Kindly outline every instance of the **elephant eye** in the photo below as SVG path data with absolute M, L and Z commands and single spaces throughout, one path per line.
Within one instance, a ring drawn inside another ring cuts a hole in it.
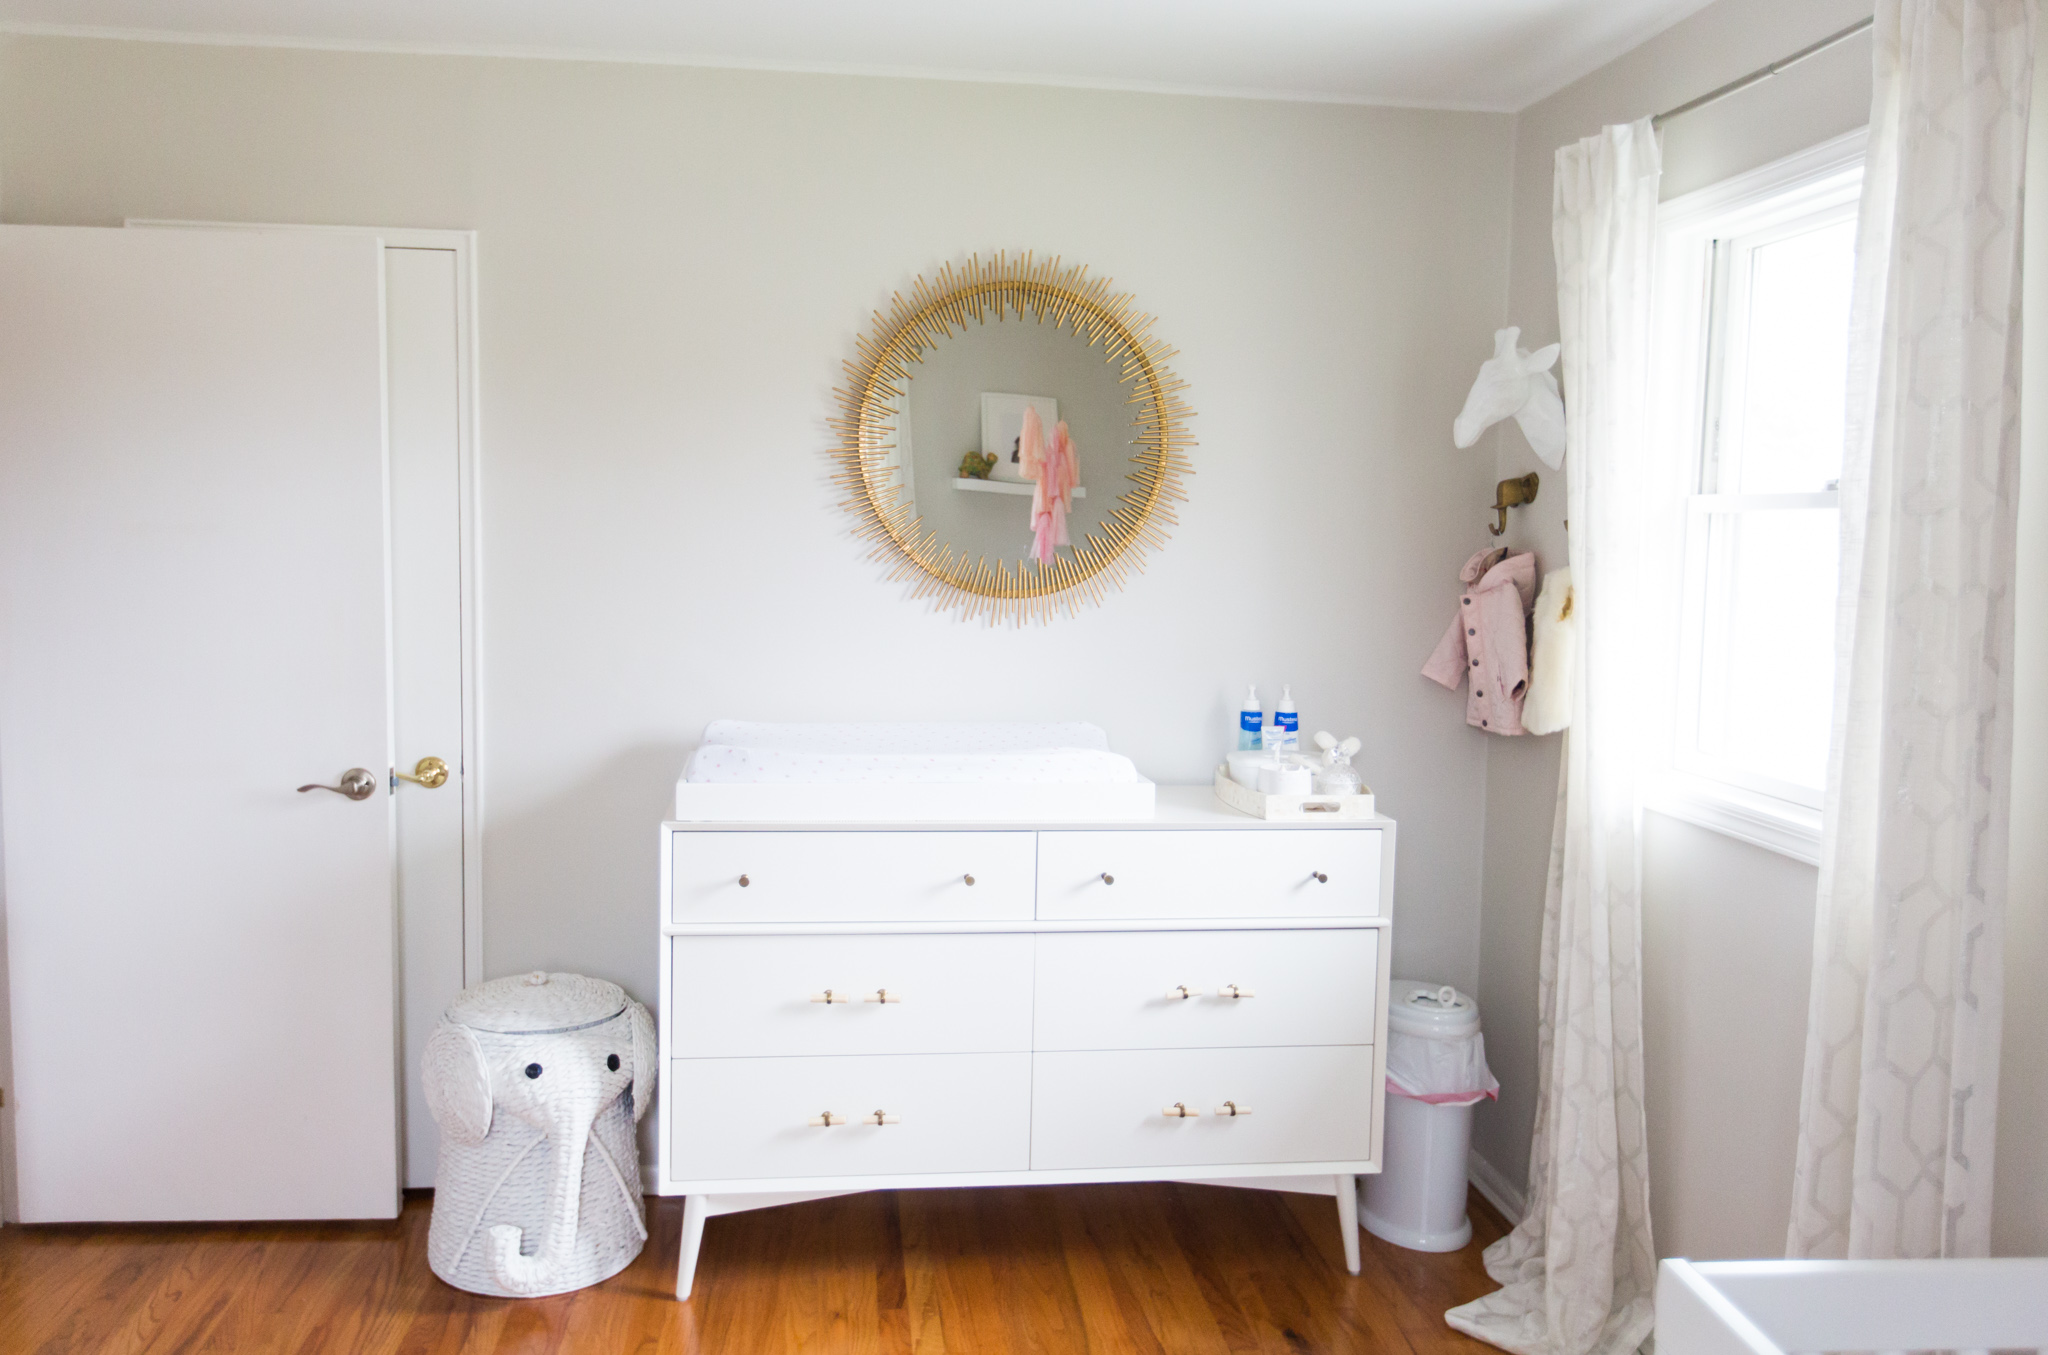
M 537 1079 L 542 1075 L 543 1069 L 541 1065 L 537 1063 L 531 1063 L 525 1066 L 524 1072 L 527 1078 L 532 1079 Z
M 607 1066 L 610 1071 L 616 1072 L 620 1067 L 621 1062 L 619 1056 L 615 1053 L 608 1056 L 607 1061 Z

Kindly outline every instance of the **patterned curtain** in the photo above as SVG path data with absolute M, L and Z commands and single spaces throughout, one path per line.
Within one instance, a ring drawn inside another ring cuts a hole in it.
M 1791 1257 L 1921 1258 L 1988 1254 L 2001 1011 L 2012 703 L 2013 587 L 2018 465 L 2021 205 L 2032 57 L 2032 0 L 1880 0 L 1876 8 L 1874 93 L 1852 316 L 1848 431 L 1841 490 L 1842 526 L 1835 707 L 1795 1188 L 1787 1251 Z
M 1651 1334 L 1655 1266 L 1648 1209 L 1641 1033 L 1640 850 L 1636 778 L 1638 605 L 1645 474 L 1645 419 L 1653 247 L 1660 168 L 1659 147 L 1648 120 L 1610 128 L 1556 154 L 1553 213 L 1565 398 L 1570 569 L 1575 591 L 1577 687 L 1564 752 L 1542 936 L 1539 1008 L 1539 1088 L 1527 1214 L 1513 1232 L 1485 1251 L 1487 1270 L 1504 1288 L 1445 1314 L 1451 1326 L 1519 1355 L 1626 1355 Z

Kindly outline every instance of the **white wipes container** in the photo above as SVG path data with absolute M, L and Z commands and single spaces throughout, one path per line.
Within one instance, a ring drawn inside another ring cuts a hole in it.
M 1455 1251 L 1469 1243 L 1472 1228 L 1466 1213 L 1468 1152 L 1473 1104 L 1498 1094 L 1498 1084 L 1487 1067 L 1478 1010 L 1473 999 L 1449 986 L 1397 979 L 1391 984 L 1382 1172 L 1360 1179 L 1361 1224 L 1374 1235 L 1411 1249 L 1430 1252 Z

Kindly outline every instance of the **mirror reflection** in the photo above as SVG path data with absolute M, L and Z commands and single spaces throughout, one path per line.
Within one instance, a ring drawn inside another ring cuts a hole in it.
M 1072 555 L 1072 545 L 1085 543 L 1129 487 L 1126 477 L 1136 428 L 1121 370 L 1071 329 L 1012 315 L 953 333 L 911 368 L 911 379 L 896 411 L 896 479 L 925 530 L 969 559 L 1008 560 L 1015 571 L 1036 554 Z M 1063 483 L 1071 485 L 1064 523 L 1066 544 L 1057 544 L 1058 522 L 1033 517 L 1041 478 L 1052 500 Z M 1029 456 L 1034 415 L 1041 455 L 1033 465 Z

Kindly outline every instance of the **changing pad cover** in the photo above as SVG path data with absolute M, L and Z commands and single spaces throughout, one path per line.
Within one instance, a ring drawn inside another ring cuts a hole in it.
M 801 783 L 825 784 L 899 783 L 1126 784 L 1142 780 L 1131 760 L 1110 751 L 1106 732 L 1087 723 L 964 722 L 803 724 L 718 720 L 707 725 L 702 743 L 687 764 L 683 781 L 696 784 Z

